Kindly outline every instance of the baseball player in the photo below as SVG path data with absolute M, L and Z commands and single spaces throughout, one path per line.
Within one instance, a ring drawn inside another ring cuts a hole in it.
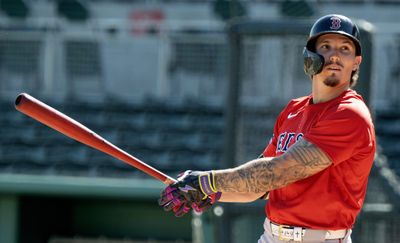
M 180 217 L 192 208 L 199 212 L 205 211 L 217 201 L 228 202 L 245 202 L 269 198 L 265 210 L 267 216 L 264 223 L 264 233 L 259 239 L 258 243 L 285 242 L 351 242 L 351 230 L 364 201 L 368 178 L 375 154 L 375 133 L 370 113 L 361 96 L 351 89 L 357 81 L 362 49 L 358 27 L 348 18 L 341 15 L 331 14 L 318 19 L 312 27 L 306 46 L 303 51 L 305 72 L 309 75 L 312 81 L 312 91 L 310 95 L 292 100 L 280 114 L 276 122 L 272 138 L 261 157 L 235 168 L 209 171 L 187 171 L 178 177 L 178 182 L 162 190 L 159 202 L 167 211 L 172 210 Z

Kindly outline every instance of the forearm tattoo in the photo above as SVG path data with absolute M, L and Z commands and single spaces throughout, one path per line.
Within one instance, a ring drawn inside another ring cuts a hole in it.
M 317 147 L 305 139 L 301 139 L 290 147 L 283 155 L 273 158 L 260 158 L 249 162 L 233 169 L 221 170 L 215 171 L 215 186 L 218 191 L 226 192 L 245 193 L 249 192 L 258 193 L 277 189 L 288 185 L 298 180 L 308 177 L 317 173 L 328 167 L 332 162 L 328 156 Z

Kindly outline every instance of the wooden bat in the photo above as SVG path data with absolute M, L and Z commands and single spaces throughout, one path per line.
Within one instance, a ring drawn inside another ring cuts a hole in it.
M 83 125 L 64 114 L 40 101 L 25 93 L 21 93 L 16 97 L 15 106 L 17 110 L 56 130 L 69 137 L 82 143 L 101 151 L 121 160 L 154 177 L 169 185 L 175 183 L 176 180 L 168 176 L 117 147 Z

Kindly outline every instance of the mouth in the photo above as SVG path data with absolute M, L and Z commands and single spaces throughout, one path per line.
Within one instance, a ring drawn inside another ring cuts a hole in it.
M 340 72 L 341 70 L 342 69 L 338 66 L 334 65 L 330 65 L 326 67 L 327 70 L 336 72 Z

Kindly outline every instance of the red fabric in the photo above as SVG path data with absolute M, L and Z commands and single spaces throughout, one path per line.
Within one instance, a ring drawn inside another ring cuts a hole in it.
M 274 136 L 263 153 L 264 157 L 273 157 L 281 155 L 293 144 L 302 137 L 317 146 L 329 156 L 333 162 L 332 166 L 308 178 L 296 182 L 283 188 L 271 191 L 269 200 L 266 207 L 266 214 L 271 221 L 280 224 L 300 226 L 317 229 L 328 229 L 332 230 L 352 228 L 356 217 L 362 207 L 365 195 L 369 173 L 373 162 L 375 151 L 375 133 L 370 113 L 360 96 L 355 91 L 349 90 L 331 101 L 312 105 L 312 95 L 292 100 L 280 114 L 274 128 Z

